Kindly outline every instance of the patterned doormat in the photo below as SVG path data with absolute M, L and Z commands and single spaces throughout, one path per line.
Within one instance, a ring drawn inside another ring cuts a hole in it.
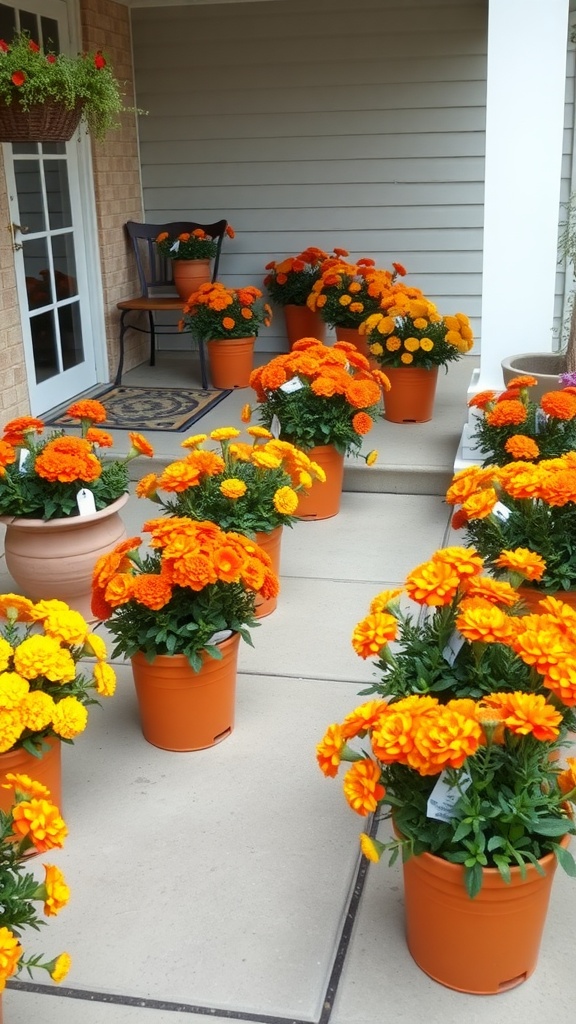
M 107 420 L 100 426 L 104 429 L 118 429 L 144 431 L 183 431 L 192 425 L 231 393 L 229 390 L 218 390 L 130 387 L 121 385 L 107 388 L 100 393 L 89 396 L 103 403 L 107 412 Z M 56 418 L 46 421 L 50 426 L 68 426 L 79 422 L 64 414 L 59 414 Z

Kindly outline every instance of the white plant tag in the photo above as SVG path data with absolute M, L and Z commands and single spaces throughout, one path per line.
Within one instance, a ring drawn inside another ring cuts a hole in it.
M 20 449 L 19 462 L 18 466 L 19 472 L 23 472 L 26 463 L 30 455 L 30 451 L 26 448 Z
M 457 656 L 465 641 L 461 633 L 457 630 L 455 630 L 450 637 L 442 653 L 444 660 L 451 666 L 452 666 Z
M 293 377 L 280 386 L 279 390 L 280 390 L 286 393 L 291 393 L 301 389 L 305 386 L 298 376 Z
M 85 488 L 83 488 L 77 493 L 76 500 L 80 516 L 91 514 L 96 512 L 95 500 L 93 492 Z
M 176 239 L 170 249 L 170 252 L 173 252 L 178 253 L 180 246 L 180 240 Z
M 498 518 L 503 521 L 507 520 L 511 514 L 511 510 L 501 502 L 496 502 L 492 510 L 492 514 L 493 514 Z
M 467 772 L 462 771 L 459 776 L 459 786 L 451 785 L 446 781 L 448 772 L 442 771 L 427 802 L 427 817 L 443 821 L 450 822 L 454 817 L 454 808 L 461 795 L 470 785 L 472 780 Z
M 233 635 L 233 631 L 229 629 L 217 631 L 205 642 L 209 645 L 217 645 L 223 642 Z
M 279 439 L 281 432 L 281 425 L 278 416 L 274 414 L 271 421 L 270 430 L 274 438 Z

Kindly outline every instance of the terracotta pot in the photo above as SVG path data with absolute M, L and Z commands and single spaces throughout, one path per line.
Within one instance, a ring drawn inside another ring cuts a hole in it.
M 124 494 L 105 509 L 86 515 L 55 519 L 48 521 L 2 516 L 0 520 L 6 524 L 5 548 L 6 564 L 21 593 L 35 602 L 44 599 L 60 599 L 82 614 L 88 622 L 96 621 L 91 609 L 92 572 L 97 559 L 127 536 L 125 526 L 118 512 L 128 501 L 128 495 Z
M 256 336 L 238 339 L 226 339 L 212 340 L 207 343 L 211 380 L 214 387 L 223 390 L 248 387 L 250 375 L 253 368 L 253 353 Z
M 173 281 L 177 292 L 182 301 L 186 302 L 191 294 L 197 290 L 201 285 L 210 281 L 211 277 L 210 259 L 198 259 L 196 260 L 172 260 L 172 267 Z
M 326 325 L 317 311 L 313 311 L 309 307 L 292 304 L 288 304 L 283 307 L 288 340 L 290 349 L 294 343 L 302 338 L 314 337 L 325 344 Z
M 308 491 L 299 495 L 299 503 L 297 511 L 297 518 L 304 520 L 319 520 L 333 517 L 339 512 L 343 482 L 344 464 L 344 456 L 331 445 L 316 446 L 307 452 L 310 459 L 319 464 L 326 474 L 326 482 L 322 483 L 316 480 Z
M 391 390 L 384 392 L 384 418 L 389 421 L 399 423 L 417 423 L 426 422 L 432 419 L 437 383 L 438 367 L 427 370 L 420 367 L 396 367 L 382 366 L 382 370 L 390 380 Z
M 407 944 L 413 958 L 420 968 L 435 980 L 450 988 L 473 994 L 496 994 L 519 985 L 532 974 L 536 966 L 556 863 L 554 854 L 547 855 L 539 862 L 545 874 L 541 876 L 533 865 L 527 865 L 524 881 L 518 867 L 511 867 L 511 884 L 505 883 L 496 868 L 484 869 L 482 889 L 473 900 L 465 892 L 463 867 L 424 852 L 403 863 Z M 562 840 L 563 847 L 568 845 L 570 836 Z
M 8 812 L 12 804 L 13 791 L 2 788 L 6 774 L 13 772 L 28 775 L 32 780 L 40 782 L 50 790 L 50 800 L 62 810 L 62 803 L 61 741 L 53 736 L 44 741 L 50 746 L 44 753 L 41 758 L 37 758 L 20 746 L 12 750 L 0 753 L 0 810 Z
M 223 657 L 219 661 L 206 654 L 202 656 L 202 668 L 195 673 L 184 655 L 165 656 L 161 654 L 149 663 L 141 652 L 131 658 L 134 680 L 140 713 L 142 732 L 148 742 L 163 749 L 175 751 L 191 751 L 210 747 L 228 737 L 233 730 L 239 633 L 219 644 Z
M 541 613 L 544 611 L 539 606 L 539 602 L 547 596 L 552 596 L 565 603 L 576 611 L 576 590 L 564 590 L 548 593 L 537 587 L 525 586 L 518 587 L 518 594 L 525 604 L 530 612 Z
M 269 532 L 257 532 L 255 536 L 256 543 L 270 556 L 274 573 L 279 577 L 280 573 L 280 568 L 281 546 L 283 527 L 281 525 Z M 256 618 L 262 618 L 272 613 L 277 608 L 277 597 L 273 597 L 266 599 L 256 596 L 255 615 Z
M 369 350 L 366 336 L 359 333 L 358 328 L 347 328 L 336 325 L 335 332 L 337 341 L 344 341 L 355 345 L 359 352 L 361 352 L 364 356 L 370 360 L 371 364 L 377 365 Z

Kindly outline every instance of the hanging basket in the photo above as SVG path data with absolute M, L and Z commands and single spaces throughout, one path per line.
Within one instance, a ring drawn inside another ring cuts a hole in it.
M 65 142 L 71 139 L 79 123 L 82 112 L 82 104 L 77 104 L 72 110 L 60 102 L 55 101 L 31 106 L 30 110 L 25 110 L 16 102 L 9 105 L 0 104 L 0 142 Z

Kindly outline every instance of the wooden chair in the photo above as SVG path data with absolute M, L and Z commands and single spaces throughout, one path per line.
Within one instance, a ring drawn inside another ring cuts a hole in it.
M 175 332 L 158 330 L 159 326 L 169 326 L 155 321 L 155 314 L 165 312 L 182 312 L 183 302 L 174 292 L 171 260 L 161 256 L 155 244 L 155 239 L 163 230 L 173 237 L 202 227 L 217 243 L 217 250 L 213 265 L 212 282 L 217 279 L 222 244 L 227 226 L 227 221 L 223 219 L 211 224 L 201 224 L 197 222 L 180 221 L 163 224 L 140 223 L 132 221 L 126 223 L 125 228 L 132 243 L 140 282 L 141 294 L 118 302 L 117 307 L 120 311 L 119 360 L 115 381 L 116 386 L 122 383 L 125 333 L 130 329 L 150 334 L 150 365 L 155 366 L 157 335 Z M 201 341 L 199 349 L 202 388 L 209 388 L 204 345 Z M 148 317 L 148 328 L 139 327 L 130 321 L 129 313 L 145 313 Z

